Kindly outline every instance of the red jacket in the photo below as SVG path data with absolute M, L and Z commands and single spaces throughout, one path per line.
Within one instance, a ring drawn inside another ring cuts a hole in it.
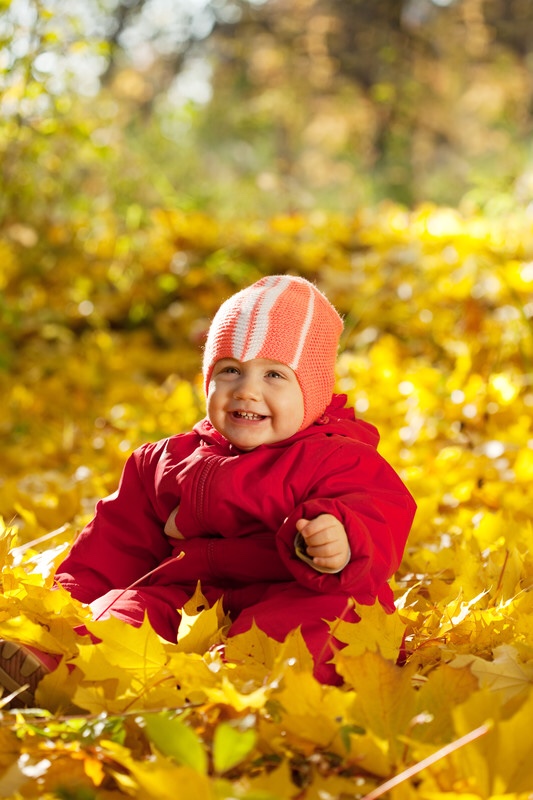
M 81 533 L 55 576 L 76 598 L 92 605 L 98 615 L 113 602 L 111 613 L 139 626 L 146 611 L 155 630 L 170 641 L 175 641 L 180 618 L 177 611 L 193 593 L 198 580 L 210 604 L 223 595 L 224 607 L 233 620 L 230 635 L 248 629 L 254 620 L 268 634 L 279 641 L 299 625 L 316 662 L 316 676 L 327 682 L 336 681 L 333 668 L 325 663 L 330 656 L 327 621 L 345 614 L 349 597 L 368 605 L 377 599 L 389 610 L 393 610 L 392 593 L 387 581 L 399 566 L 415 510 L 415 502 L 393 469 L 376 451 L 379 435 L 374 427 L 355 418 L 352 410 L 343 408 L 346 396 L 335 396 L 321 420 L 284 441 L 260 446 L 246 453 L 235 448 L 204 419 L 192 431 L 139 447 L 127 461 L 117 492 L 97 504 L 95 517 Z M 329 512 L 341 520 L 349 537 L 352 559 L 339 574 L 322 574 L 296 556 L 294 545 L 297 519 L 314 517 Z M 170 514 L 179 503 L 175 522 L 184 539 L 169 538 L 163 531 Z M 159 565 L 158 571 L 125 593 L 117 592 L 136 582 Z M 175 558 L 183 550 L 185 558 Z

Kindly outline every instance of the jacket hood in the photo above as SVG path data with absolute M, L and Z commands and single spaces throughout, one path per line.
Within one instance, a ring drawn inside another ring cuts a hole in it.
M 260 447 L 274 447 L 283 446 L 317 434 L 319 432 L 340 435 L 376 448 L 379 442 L 379 432 L 372 424 L 356 418 L 352 407 L 346 407 L 347 395 L 343 394 L 334 394 L 323 415 L 315 422 L 304 429 L 297 432 L 290 438 L 268 445 L 260 445 Z M 194 426 L 193 431 L 207 444 L 216 445 L 233 454 L 238 448 L 233 447 L 213 426 L 208 419 L 206 417 Z

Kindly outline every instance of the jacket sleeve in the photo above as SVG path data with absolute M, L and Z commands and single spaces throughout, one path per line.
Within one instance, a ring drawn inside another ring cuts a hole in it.
M 150 476 L 142 475 L 146 445 L 133 453 L 127 461 L 117 491 L 97 504 L 94 518 L 83 530 L 73 545 L 69 554 L 57 569 L 56 578 L 76 599 L 86 603 L 90 603 L 111 589 L 127 587 L 154 568 L 171 553 L 172 548 L 163 532 L 163 523 L 157 515 L 147 490 Z
M 317 460 L 318 465 L 305 501 L 299 504 L 284 522 L 277 535 L 277 546 L 283 561 L 300 584 L 321 593 L 341 592 L 351 595 L 360 603 L 371 604 L 377 599 L 391 597 L 386 583 L 399 566 L 416 507 L 413 499 L 397 474 L 372 446 L 356 443 L 341 444 L 325 457 Z M 326 512 L 340 519 L 347 532 L 351 551 L 351 559 L 341 572 L 332 574 L 320 573 L 299 558 L 295 551 L 296 521 L 301 518 L 312 519 Z

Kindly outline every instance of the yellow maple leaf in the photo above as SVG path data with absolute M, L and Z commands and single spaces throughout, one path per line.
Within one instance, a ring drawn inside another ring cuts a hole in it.
M 225 645 L 225 658 L 239 667 L 239 673 L 248 680 L 256 681 L 260 684 L 264 683 L 266 673 L 270 680 L 279 680 L 287 667 L 293 667 L 302 671 L 313 669 L 313 660 L 303 638 L 299 628 L 289 633 L 284 642 L 279 642 L 271 638 L 254 623 L 248 631 L 228 638 Z
M 217 600 L 211 608 L 206 608 L 198 613 L 188 614 L 185 606 L 181 611 L 181 619 L 178 631 L 178 637 L 177 650 L 182 652 L 204 654 L 212 645 L 222 642 L 224 628 L 229 628 L 229 620 L 224 613 L 221 600 Z
M 220 703 L 232 707 L 238 712 L 248 709 L 260 709 L 264 707 L 269 695 L 269 687 L 266 686 L 246 689 L 248 691 L 240 691 L 232 682 L 227 675 L 223 675 L 218 683 L 210 687 L 205 688 L 205 695 L 208 700 L 214 703 Z
M 283 681 L 278 689 L 272 692 L 271 697 L 274 703 L 275 717 L 270 721 L 261 724 L 261 733 L 264 740 L 274 743 L 278 746 L 283 742 L 285 746 L 309 753 L 318 748 L 325 748 L 340 755 L 346 755 L 346 747 L 342 735 L 342 726 L 350 726 L 354 721 L 352 713 L 354 699 L 353 695 L 338 687 L 325 685 L 318 682 L 309 671 L 301 672 L 290 669 L 285 672 Z
M 355 689 L 356 694 L 352 713 L 355 721 L 367 731 L 385 743 L 391 765 L 397 762 L 403 749 L 398 739 L 410 730 L 411 722 L 417 712 L 417 696 L 412 684 L 415 665 L 408 664 L 404 667 L 399 667 L 384 658 L 381 654 L 368 651 L 359 656 L 347 656 L 341 651 L 336 657 L 336 669 L 344 678 L 348 685 Z
M 468 667 L 472 674 L 478 679 L 480 688 L 487 688 L 499 693 L 505 702 L 533 685 L 533 663 L 522 662 L 517 651 L 513 646 L 504 644 L 494 648 L 492 662 L 474 655 L 458 655 L 450 662 L 450 666 L 454 668 Z
M 128 672 L 137 672 L 148 673 L 161 668 L 166 662 L 166 656 L 164 642 L 153 629 L 146 615 L 140 627 L 131 625 L 116 617 L 110 617 L 105 620 L 85 623 L 87 628 L 99 641 L 97 647 L 89 645 L 82 649 L 90 651 L 89 655 L 98 652 L 98 658 L 106 661 L 111 665 L 115 665 Z M 74 662 L 81 668 L 84 660 L 81 656 Z M 98 675 L 91 675 L 92 679 L 97 679 Z M 87 666 L 91 663 L 87 660 Z
M 221 672 L 223 666 L 219 660 L 213 661 L 198 654 L 179 652 L 175 645 L 165 642 L 165 650 L 168 658 L 167 665 L 168 672 L 175 677 L 179 687 L 178 697 L 187 697 L 192 703 L 196 700 L 203 701 L 207 698 L 205 692 L 209 687 L 218 685 L 222 679 Z
M 276 656 L 279 651 L 279 643 L 269 637 L 254 622 L 249 631 L 228 638 L 225 648 L 225 655 L 228 660 L 240 666 L 257 667 L 263 672 L 265 668 L 272 669 Z
M 123 693 L 117 699 L 117 680 L 106 680 L 96 683 L 88 684 L 80 683 L 76 688 L 73 695 L 72 700 L 75 705 L 91 714 L 112 713 L 122 713 L 130 709 L 131 703 L 131 697 L 125 698 Z
M 172 706 L 176 703 L 176 687 L 178 682 L 167 665 L 169 661 L 164 642 L 155 632 L 146 617 L 141 626 L 137 628 L 111 616 L 106 620 L 87 624 L 88 629 L 102 641 L 94 644 L 86 638 L 80 645 L 78 653 L 70 662 L 81 671 L 83 676 L 72 699 L 75 704 L 93 711 L 101 710 L 126 711 L 133 707 L 146 708 L 153 702 L 152 689 L 158 686 L 158 696 L 163 695 Z
M 185 604 L 183 607 L 183 611 L 188 615 L 193 616 L 199 614 L 201 610 L 209 609 L 209 603 L 201 589 L 201 582 L 197 581 L 194 593 Z
M 384 658 L 396 662 L 406 628 L 398 613 L 387 614 L 377 601 L 373 606 L 361 606 L 356 604 L 355 609 L 361 620 L 356 623 L 351 623 L 340 621 L 330 623 L 331 634 L 347 645 L 342 651 L 345 656 L 358 656 L 367 651 L 379 652 Z

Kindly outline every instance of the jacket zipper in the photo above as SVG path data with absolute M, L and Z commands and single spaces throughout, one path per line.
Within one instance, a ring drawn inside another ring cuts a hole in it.
M 219 461 L 216 457 L 212 456 L 204 459 L 203 466 L 198 477 L 197 492 L 197 514 L 200 524 L 204 525 L 206 521 L 206 505 L 207 489 L 213 469 L 218 466 Z

